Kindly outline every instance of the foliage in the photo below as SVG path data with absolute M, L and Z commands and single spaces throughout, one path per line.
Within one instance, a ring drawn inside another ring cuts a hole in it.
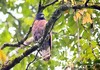
M 37 57 L 37 59 L 34 63 L 30 65 L 29 70 L 46 70 L 50 69 L 51 70 L 55 70 L 60 67 L 63 69 L 73 63 L 76 68 L 78 65 L 78 69 L 86 68 L 92 70 L 99 70 L 100 68 L 100 19 L 100 12 L 97 10 L 90 9 L 86 9 L 76 10 L 71 9 L 66 11 L 65 11 L 56 23 L 52 31 L 53 33 L 52 38 L 53 38 L 52 42 L 53 42 L 51 53 L 52 55 L 50 61 L 46 62 Z M 7 42 L 13 43 L 17 42 L 22 39 L 23 39 L 29 28 L 32 24 L 35 17 L 35 15 L 38 9 L 38 6 L 39 0 L 0 0 L 0 41 L 0 46 Z M 28 47 L 26 46 L 25 48 L 21 49 L 18 52 L 12 51 L 16 49 L 17 48 L 6 48 L 2 50 L 7 54 L 5 55 L 0 49 L 0 56 L 1 58 L 1 54 L 3 58 L 2 60 L 0 57 L 0 61 L 3 61 L 3 64 L 6 60 L 7 56 L 9 57 L 9 60 L 12 60 L 23 53 Z M 27 64 L 35 58 L 35 53 L 33 53 L 29 56 L 25 57 L 21 62 L 14 67 L 13 66 L 13 70 L 25 70 Z M 61 0 L 59 0 L 57 3 L 46 8 L 43 12 L 45 15 L 46 20 L 50 20 L 49 19 L 54 11 L 61 5 Z M 74 5 L 74 3 L 79 4 L 85 4 L 79 0 L 74 1 L 75 0 L 71 0 L 74 2 L 71 4 Z M 42 2 L 44 5 L 48 3 L 53 0 L 43 0 Z M 90 0 L 89 2 L 95 3 L 94 1 Z M 96 0 L 96 3 L 100 2 L 98 1 L 100 0 Z M 63 1 L 67 2 L 66 0 Z M 82 1 L 86 2 L 83 0 L 82 0 Z
M 7 57 L 1 49 L 0 51 L 0 65 L 5 64 L 3 63 L 7 61 Z

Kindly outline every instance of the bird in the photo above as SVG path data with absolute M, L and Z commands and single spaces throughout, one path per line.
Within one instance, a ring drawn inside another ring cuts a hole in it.
M 35 43 L 36 42 L 42 37 L 45 30 L 45 29 L 47 22 L 45 18 L 44 19 L 44 14 L 42 12 L 38 12 L 40 13 L 36 14 L 35 20 L 34 20 L 32 28 L 32 35 L 34 39 Z M 44 42 L 42 46 L 41 45 L 40 53 L 42 57 L 43 60 L 46 61 L 50 60 L 51 55 L 52 41 L 52 33 L 51 32 L 46 36 L 48 36 L 48 40 Z

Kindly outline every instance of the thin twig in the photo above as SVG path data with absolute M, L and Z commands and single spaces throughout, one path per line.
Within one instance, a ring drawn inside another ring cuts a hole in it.
M 77 37 L 78 43 L 77 41 L 77 46 L 78 52 L 77 50 L 78 54 L 78 58 L 80 58 L 80 30 L 79 25 L 79 21 L 80 20 L 76 21 L 77 31 Z
M 42 9 L 42 7 L 41 0 L 39 2 L 38 8 L 38 12 L 37 13 L 44 11 Z
M 26 70 L 28 70 L 28 69 L 30 65 L 31 64 L 35 62 L 37 58 L 37 56 L 40 50 L 38 50 L 36 54 L 34 59 L 27 65 Z
M 54 4 L 59 0 L 55 0 L 51 2 L 41 7 L 45 8 L 44 9 L 49 6 Z
M 20 35 L 21 37 L 21 24 L 20 20 L 15 17 L 11 12 L 6 12 L 14 18 L 14 19 L 18 21 L 18 32 Z
M 4 49 L 6 46 L 9 47 L 20 47 L 20 45 L 24 43 L 24 40 L 25 42 L 31 32 L 32 27 L 30 27 L 28 32 L 24 38 L 20 41 L 14 44 L 7 43 L 3 44 L 3 45 L 0 49 Z
M 13 18 L 19 22 L 20 22 L 19 19 L 17 19 L 14 15 L 13 16 L 11 12 L 6 12 L 13 17 Z
M 58 0 L 55 0 L 45 5 L 43 5 L 41 4 L 41 0 L 40 0 L 38 8 L 38 13 L 41 12 L 47 7 L 56 3 Z
M 87 6 L 87 4 L 89 1 L 90 0 L 86 0 L 85 6 Z

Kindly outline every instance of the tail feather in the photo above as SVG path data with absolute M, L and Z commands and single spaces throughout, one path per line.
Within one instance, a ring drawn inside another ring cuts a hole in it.
M 48 46 L 44 48 L 41 50 L 41 53 L 43 60 L 48 61 L 49 60 L 51 55 L 50 52 L 50 46 Z
M 51 45 L 52 47 L 51 40 L 51 34 L 48 35 L 49 39 L 49 40 L 45 42 L 44 43 L 41 50 L 41 53 L 43 60 L 48 61 L 50 59 L 51 55 L 51 47 L 52 49 Z

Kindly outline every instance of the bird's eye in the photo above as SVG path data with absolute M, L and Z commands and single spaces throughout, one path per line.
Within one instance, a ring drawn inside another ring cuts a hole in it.
M 44 17 L 44 15 L 41 15 L 41 17 Z

